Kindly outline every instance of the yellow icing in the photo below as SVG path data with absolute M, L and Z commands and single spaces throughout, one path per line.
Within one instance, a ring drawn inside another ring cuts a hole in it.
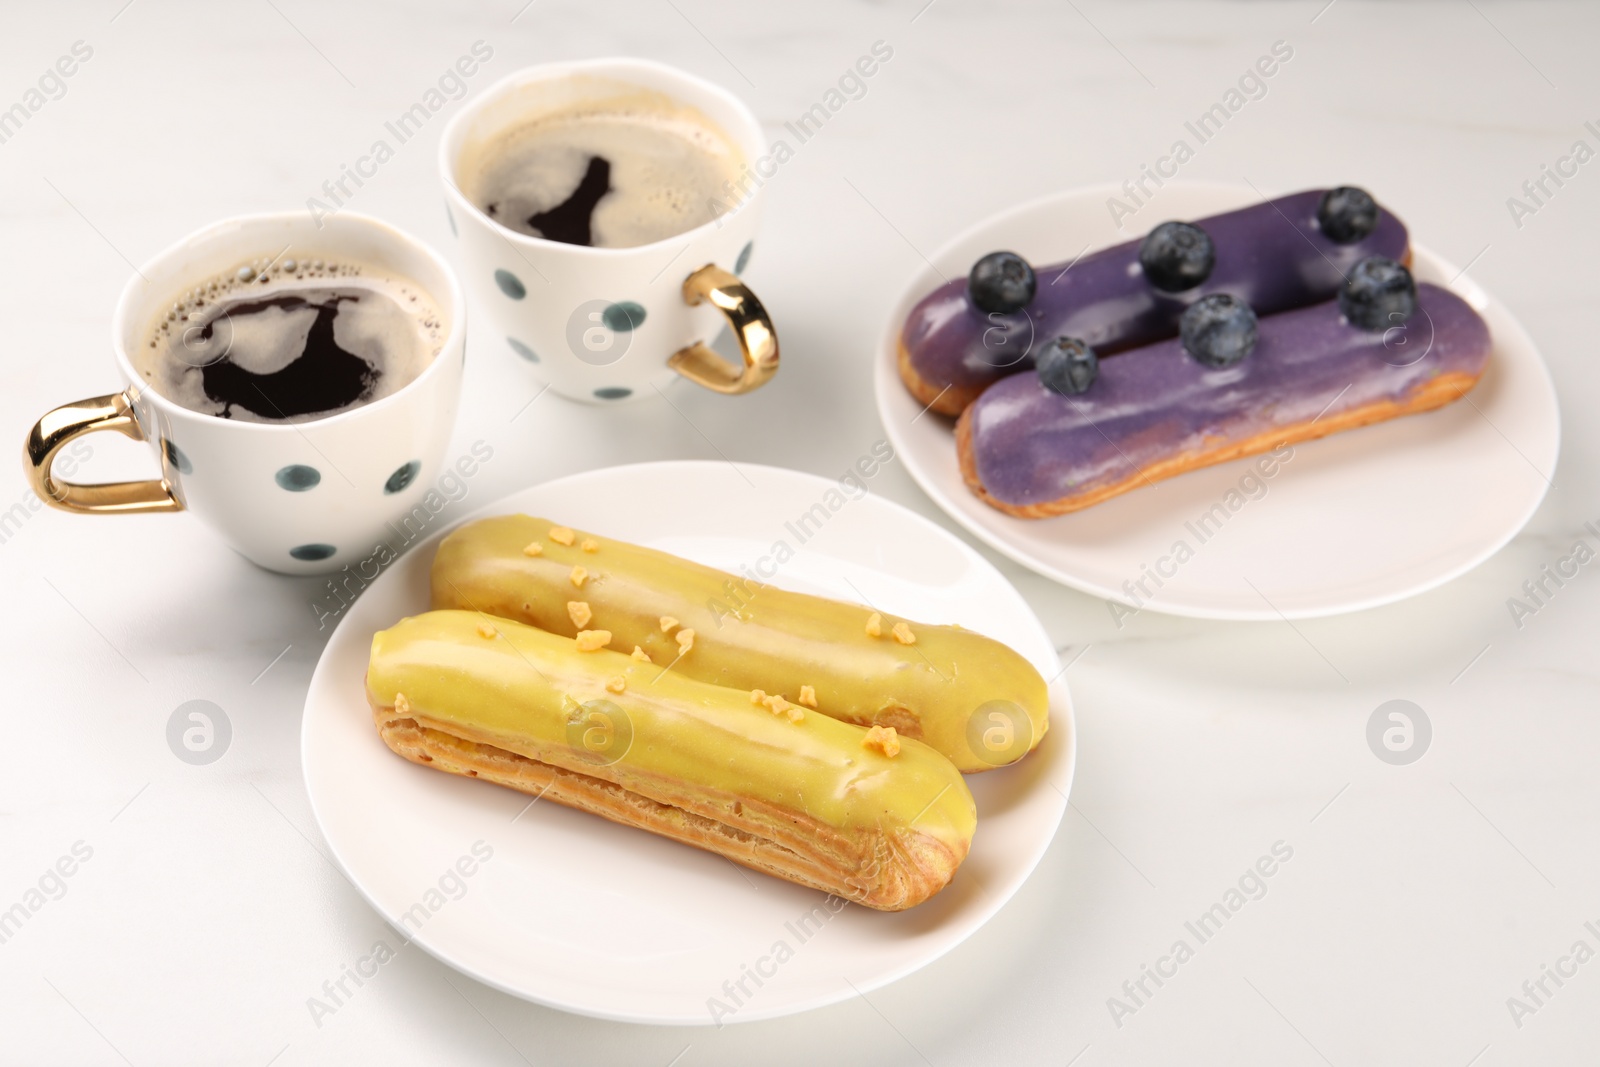
M 1047 683 L 1026 659 L 1001 643 L 961 628 L 885 617 L 880 637 L 868 633 L 869 608 L 767 586 L 664 553 L 580 530 L 574 537 L 595 540 L 601 549 L 594 554 L 552 543 L 540 557 L 524 556 L 521 547 L 551 530 L 550 521 L 518 514 L 483 519 L 452 532 L 439 546 L 432 570 L 432 601 L 435 608 L 466 608 L 518 620 L 570 638 L 576 631 L 565 608 L 571 589 L 567 572 L 582 560 L 592 569 L 583 593 L 593 612 L 592 626 L 610 630 L 615 648 L 642 647 L 658 665 L 673 663 L 673 672 L 736 689 L 761 689 L 798 703 L 802 686 L 811 686 L 820 714 L 863 725 L 882 723 L 930 744 L 966 772 L 994 767 L 993 751 L 975 752 L 971 738 L 985 738 L 995 705 L 1017 708 L 1013 734 L 1027 732 L 1021 743 L 1002 751 L 1016 759 L 1038 744 L 1048 727 Z M 691 649 L 680 657 L 678 642 L 666 633 L 666 617 L 696 633 Z M 897 642 L 889 632 L 900 625 L 916 643 Z
M 466 736 L 527 757 L 626 785 L 659 798 L 674 792 L 704 801 L 708 790 L 736 799 L 762 801 L 803 812 L 833 827 L 895 829 L 909 826 L 965 850 L 977 823 L 973 799 L 957 769 L 930 747 L 906 739 L 893 759 L 862 746 L 865 729 L 813 714 L 796 723 L 751 704 L 749 692 L 711 685 L 615 651 L 579 652 L 573 640 L 514 622 L 496 620 L 497 638 L 487 641 L 477 634 L 482 614 L 444 609 L 408 618 L 374 636 L 367 678 L 368 692 L 382 706 L 396 706 L 398 694 L 412 714 L 462 728 Z M 601 728 L 600 736 L 586 739 L 586 730 Z M 621 693 L 606 684 L 624 679 Z M 591 718 L 597 708 L 607 719 Z

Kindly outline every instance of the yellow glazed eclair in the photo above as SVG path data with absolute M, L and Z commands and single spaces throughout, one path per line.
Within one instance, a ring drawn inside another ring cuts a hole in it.
M 880 614 L 869 608 L 785 590 L 657 551 L 523 515 L 483 519 L 455 530 L 440 543 L 432 568 L 432 607 L 468 609 L 521 621 L 569 638 L 583 631 L 607 633 L 606 647 L 627 654 L 637 648 L 654 663 L 691 678 L 775 697 L 847 723 L 888 726 L 935 748 L 964 772 L 987 770 L 1022 758 L 1040 742 L 1048 726 L 1047 684 L 1026 659 L 997 641 L 955 626 L 928 625 Z
M 374 636 L 366 684 L 377 728 L 389 748 L 415 763 L 496 783 L 712 851 L 748 867 L 881 910 L 902 910 L 924 901 L 948 883 L 968 851 L 976 822 L 975 802 L 957 770 L 932 748 L 883 728 L 863 729 L 796 707 L 757 702 L 750 693 L 709 684 L 637 657 L 599 648 L 522 624 L 466 611 L 442 610 L 408 618 Z

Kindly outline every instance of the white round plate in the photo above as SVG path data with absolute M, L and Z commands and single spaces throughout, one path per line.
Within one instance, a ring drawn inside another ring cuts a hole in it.
M 1448 407 L 1293 446 L 1293 456 L 1269 480 L 1252 477 L 1254 459 L 1244 459 L 1170 478 L 1076 513 L 1042 520 L 1017 519 L 986 505 L 966 488 L 958 467 L 951 420 L 928 412 L 905 389 L 896 370 L 896 338 L 910 308 L 945 277 L 964 276 L 978 257 L 996 249 L 1012 249 L 1036 264 L 1068 263 L 1085 251 L 1131 239 L 1167 218 L 1198 218 L 1258 201 L 1249 186 L 1171 185 L 1119 234 L 1105 207 L 1114 187 L 1086 189 L 1039 199 L 977 225 L 947 245 L 911 280 L 890 313 L 877 354 L 875 383 L 879 412 L 891 441 L 913 476 L 938 505 L 971 533 L 1018 562 L 1067 586 L 1133 607 L 1201 618 L 1263 620 L 1333 615 L 1400 600 L 1440 585 L 1479 564 L 1508 542 L 1532 516 L 1549 486 L 1559 449 L 1559 413 L 1551 379 L 1532 341 L 1508 311 L 1442 258 L 1413 244 L 1413 272 L 1418 279 L 1448 286 L 1486 317 L 1495 345 L 1486 375 L 1472 394 Z M 1227 510 L 1226 520 L 1203 528 L 1203 541 L 1190 526 L 1219 503 Z
M 756 566 L 784 540 L 796 553 L 771 580 L 782 587 L 878 604 L 884 611 L 930 622 L 957 622 L 1008 643 L 1051 679 L 1051 728 L 1037 752 L 1015 767 L 968 777 L 980 814 L 972 852 L 949 886 L 929 902 L 897 915 L 851 906 L 830 914 L 823 894 L 745 870 L 722 858 L 496 786 L 419 767 L 389 752 L 376 733 L 364 695 L 364 676 L 372 634 L 428 607 L 427 575 L 439 533 L 395 562 L 349 609 L 326 647 L 310 686 L 301 734 L 304 775 L 314 814 L 339 864 L 376 910 L 423 949 L 461 972 L 519 997 L 588 1016 L 655 1024 L 705 1024 L 770 1018 L 840 1001 L 912 973 L 970 936 L 1011 897 L 1041 858 L 1063 815 L 1074 766 L 1074 726 L 1068 694 L 1051 640 L 1021 596 L 971 548 L 927 520 L 873 495 L 848 500 L 836 482 L 808 474 L 755 465 L 683 461 L 615 467 L 572 476 L 513 494 L 472 517 L 525 511 L 730 570 Z M 789 526 L 820 503 L 830 517 L 803 542 Z M 745 968 L 761 973 L 759 988 Z

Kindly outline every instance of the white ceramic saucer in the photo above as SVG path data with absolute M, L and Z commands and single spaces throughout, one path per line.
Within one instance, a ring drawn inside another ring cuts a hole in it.
M 911 307 L 942 280 L 932 266 L 917 272 L 891 310 L 876 354 L 875 385 L 880 414 L 891 441 L 912 475 L 937 504 L 971 533 L 1025 566 L 1072 588 L 1145 610 L 1206 618 L 1256 620 L 1323 616 L 1364 609 L 1422 593 L 1473 568 L 1509 541 L 1533 515 L 1553 477 L 1559 445 L 1559 413 L 1551 379 L 1532 341 L 1510 313 L 1448 262 L 1413 244 L 1415 277 L 1452 288 L 1487 319 L 1495 346 L 1485 378 L 1467 398 L 1438 411 L 1371 426 L 1294 447 L 1293 458 L 1257 489 L 1250 458 L 1184 474 L 1076 513 L 1043 520 L 1016 519 L 984 504 L 966 488 L 959 473 L 951 420 L 923 411 L 899 380 L 895 364 L 898 331 Z M 978 256 L 1009 248 L 1039 265 L 1070 262 L 1086 250 L 1135 238 L 1161 220 L 1199 218 L 1260 200 L 1248 186 L 1173 185 L 1119 233 L 1106 208 L 1111 186 L 1070 192 L 1031 202 L 971 228 L 931 258 L 946 277 L 964 276 Z M 1231 508 L 1226 521 L 1202 543 L 1189 526 L 1220 502 Z M 1150 571 L 1172 572 L 1157 586 Z M 1181 540 L 1192 552 L 1174 551 Z
M 871 603 L 920 621 L 960 623 L 1010 644 L 1053 681 L 1050 732 L 1037 751 L 1015 767 L 969 777 L 980 821 L 972 852 L 950 886 L 929 902 L 904 913 L 884 914 L 853 906 L 817 917 L 824 895 L 760 875 L 700 851 L 498 787 L 421 768 L 393 755 L 378 738 L 364 696 L 363 680 L 371 636 L 401 618 L 427 609 L 427 574 L 438 535 L 398 560 L 349 608 L 318 663 L 305 706 L 301 755 L 313 811 L 337 861 L 376 910 L 416 944 L 461 972 L 515 995 L 561 1009 L 615 1020 L 686 1025 L 766 1019 L 844 1000 L 917 970 L 970 936 L 1011 897 L 1040 859 L 1063 815 L 1074 766 L 1074 726 L 1069 698 L 1052 643 L 1022 597 L 974 550 L 923 518 L 872 495 L 846 500 L 828 479 L 776 468 L 711 462 L 664 462 L 596 470 L 518 492 L 478 513 L 528 512 L 735 571 L 768 556 L 781 539 L 797 552 L 772 580 L 780 586 Z M 821 503 L 830 515 L 803 543 L 787 525 Z M 736 1005 L 725 985 L 746 990 Z M 746 969 L 764 974 L 757 986 Z

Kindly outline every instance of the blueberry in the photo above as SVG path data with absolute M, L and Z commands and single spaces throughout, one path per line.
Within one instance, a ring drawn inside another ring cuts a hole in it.
M 1180 320 L 1180 337 L 1184 349 L 1200 363 L 1211 368 L 1227 367 L 1237 363 L 1251 353 L 1257 341 L 1257 316 L 1247 303 L 1229 294 L 1215 293 L 1203 297 L 1186 309 Z
M 1023 258 L 1011 252 L 999 251 L 984 256 L 975 263 L 968 277 L 968 289 L 971 300 L 977 307 L 986 312 L 1008 314 L 1019 310 L 1028 305 L 1035 295 L 1037 283 L 1034 271 Z
M 1209 235 L 1197 226 L 1183 222 L 1169 221 L 1156 226 L 1144 239 L 1140 246 L 1139 261 L 1145 275 L 1152 286 L 1165 292 L 1178 292 L 1190 289 L 1204 282 L 1212 272 L 1215 262 L 1215 247 Z
M 1369 193 L 1359 187 L 1341 186 L 1327 191 L 1320 201 L 1317 214 L 1319 227 L 1328 238 L 1339 244 L 1349 244 L 1363 239 L 1373 232 L 1378 222 L 1379 207 Z
M 1380 330 L 1403 323 L 1415 312 L 1417 303 L 1414 278 L 1406 267 L 1390 259 L 1375 256 L 1360 260 L 1350 272 L 1339 296 L 1340 309 L 1348 321 L 1357 327 L 1368 330 Z
M 1098 377 L 1098 359 L 1094 350 L 1081 339 L 1063 336 L 1048 342 L 1036 356 L 1036 366 L 1041 385 L 1059 395 L 1081 395 L 1091 387 Z

